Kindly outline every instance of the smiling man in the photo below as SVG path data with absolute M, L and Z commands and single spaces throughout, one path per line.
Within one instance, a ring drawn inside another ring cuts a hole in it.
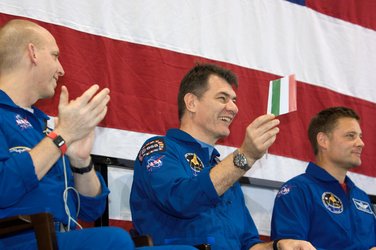
M 366 193 L 358 188 L 346 175 L 348 171 L 361 165 L 361 153 L 364 146 L 361 129 L 359 123 L 359 116 L 351 109 L 344 107 L 332 107 L 319 112 L 311 121 L 308 131 L 309 138 L 316 157 L 315 163 L 309 163 L 305 173 L 292 179 L 285 184 L 277 195 L 273 212 L 272 223 L 272 239 L 292 238 L 311 242 L 316 248 L 323 249 L 376 249 L 376 222 L 374 213 L 371 208 L 371 203 Z
M 238 86 L 236 76 L 230 71 L 211 64 L 199 64 L 194 67 L 186 74 L 181 83 L 178 95 L 178 109 L 180 124 L 180 129 L 170 129 L 165 136 L 159 136 L 151 138 L 144 143 L 135 162 L 134 177 L 130 200 L 133 221 L 136 228 L 141 234 L 150 234 L 156 244 L 196 244 L 210 243 L 212 249 L 272 249 L 273 242 L 264 243 L 260 240 L 256 227 L 245 205 L 243 194 L 238 181 L 265 152 L 276 139 L 279 121 L 272 115 L 263 115 L 254 120 L 246 129 L 244 140 L 240 148 L 220 161 L 218 152 L 214 146 L 218 140 L 229 135 L 230 131 L 229 127 L 238 112 L 238 108 L 236 104 L 236 94 L 233 88 Z M 313 249 L 309 242 L 285 240 L 279 242 L 281 247 L 285 245 L 289 250 L 298 245 L 302 249 Z

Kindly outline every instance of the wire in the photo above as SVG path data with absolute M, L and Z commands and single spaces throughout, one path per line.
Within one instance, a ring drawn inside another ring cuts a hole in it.
M 77 210 L 76 217 L 77 219 L 80 209 L 80 197 L 78 191 L 73 187 L 68 187 L 67 173 L 65 160 L 65 156 L 63 154 L 62 159 L 63 160 L 64 176 L 65 188 L 63 194 L 63 196 L 65 211 L 68 217 L 68 223 L 66 231 L 70 231 L 70 227 L 71 223 L 72 222 L 81 229 L 82 229 L 82 227 L 71 215 L 70 210 L 68 204 L 68 198 L 69 190 L 70 190 L 74 191 L 77 197 Z

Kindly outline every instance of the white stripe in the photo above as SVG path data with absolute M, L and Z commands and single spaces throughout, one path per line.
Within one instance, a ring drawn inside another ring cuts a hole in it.
M 80 1 L 72 0 L 57 1 L 45 0 L 1 0 L 0 12 L 30 17 L 69 27 L 86 32 L 110 37 L 122 40 L 164 48 L 189 54 L 202 56 L 276 74 L 282 76 L 294 71 L 298 80 L 325 87 L 345 94 L 374 102 L 376 101 L 376 91 L 369 91 L 376 80 L 376 75 L 372 73 L 376 64 L 376 32 L 341 20 L 320 14 L 310 9 L 281 0 L 260 0 L 244 1 L 208 0 L 204 1 L 198 0 L 181 1 L 169 0 L 160 1 L 144 0 L 137 1 L 101 0 Z
M 287 76 L 281 79 L 280 99 L 280 114 L 284 114 L 289 112 L 289 76 Z
M 271 81 L 269 82 L 268 97 L 267 112 L 269 114 L 273 113 L 272 112 L 272 97 L 273 93 L 272 88 L 273 82 Z
M 135 160 L 138 152 L 145 140 L 155 135 L 152 134 L 148 134 L 122 130 L 98 127 L 96 130 L 96 141 L 92 153 L 94 154 L 133 160 Z M 279 181 L 284 182 L 291 178 L 304 172 L 307 164 L 307 162 L 301 161 L 295 159 L 269 154 L 265 156 L 254 164 L 251 170 L 248 171 L 245 176 L 269 180 Z M 365 191 L 370 194 L 376 194 L 375 185 L 376 187 L 376 178 L 369 177 L 361 174 L 350 173 L 349 175 L 356 184 Z M 221 158 L 225 157 L 236 149 L 232 147 L 218 145 L 216 147 L 221 154 Z

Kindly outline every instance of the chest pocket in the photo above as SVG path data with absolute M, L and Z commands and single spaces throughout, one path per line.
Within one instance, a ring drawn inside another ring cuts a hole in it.
M 372 209 L 371 204 L 367 202 L 360 199 L 352 198 L 351 202 L 352 202 L 351 206 L 352 210 L 353 218 L 356 232 L 359 232 L 359 236 L 366 240 L 372 235 L 375 235 L 374 228 L 374 216 Z

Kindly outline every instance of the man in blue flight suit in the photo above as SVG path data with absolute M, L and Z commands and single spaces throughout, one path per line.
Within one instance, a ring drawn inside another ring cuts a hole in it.
M 305 173 L 290 180 L 283 185 L 276 197 L 273 212 L 271 238 L 276 239 L 291 238 L 308 241 L 318 249 L 376 249 L 376 218 L 371 206 L 372 205 L 367 194 L 356 186 L 347 175 L 348 170 L 361 165 L 361 153 L 364 146 L 361 129 L 359 123 L 359 116 L 352 109 L 345 107 L 331 107 L 320 112 L 312 119 L 308 129 L 309 138 L 314 151 L 316 163 L 309 162 Z
M 53 216 L 56 224 L 58 245 L 59 249 L 134 249 L 134 245 L 128 233 L 122 229 L 113 227 L 92 228 L 80 230 L 74 230 L 78 226 L 77 217 L 91 222 L 103 214 L 109 191 L 100 175 L 94 171 L 90 155 L 94 139 L 94 127 L 106 116 L 109 91 L 106 87 L 96 94 L 100 86 L 94 85 L 76 99 L 69 101 L 67 88 L 62 86 L 59 104 L 58 122 L 55 127 L 47 125 L 49 117 L 32 105 L 40 99 L 49 98 L 55 94 L 58 78 L 64 75 L 64 70 L 59 61 L 59 49 L 53 36 L 44 28 L 30 21 L 16 19 L 8 22 L 0 28 L 0 198 L 0 218 L 21 214 L 29 214 L 41 212 L 50 212 Z M 0 249 L 36 249 L 36 241 L 32 231 L 27 233 L 0 239 Z
M 140 233 L 152 235 L 154 242 L 161 245 L 174 243 L 193 244 L 209 243 L 212 249 L 273 249 L 273 242 L 264 243 L 259 238 L 258 232 L 246 206 L 238 180 L 242 176 L 249 170 L 256 160 L 260 158 L 274 141 L 279 130 L 277 126 L 280 122 L 272 115 L 264 115 L 259 117 L 247 127 L 243 144 L 240 148 L 220 161 L 218 152 L 214 147 L 217 140 L 228 136 L 230 132 L 229 127 L 238 112 L 236 101 L 236 94 L 233 88 L 238 86 L 236 77 L 232 72 L 212 64 L 199 64 L 190 70 L 182 80 L 178 96 L 178 109 L 180 124 L 180 129 L 170 129 L 165 136 L 159 136 L 151 138 L 144 143 L 135 162 L 134 177 L 130 200 L 132 219 L 136 228 Z M 309 243 L 304 241 L 282 240 L 275 244 L 274 248 L 292 249 L 296 246 L 302 249 L 313 249 Z

